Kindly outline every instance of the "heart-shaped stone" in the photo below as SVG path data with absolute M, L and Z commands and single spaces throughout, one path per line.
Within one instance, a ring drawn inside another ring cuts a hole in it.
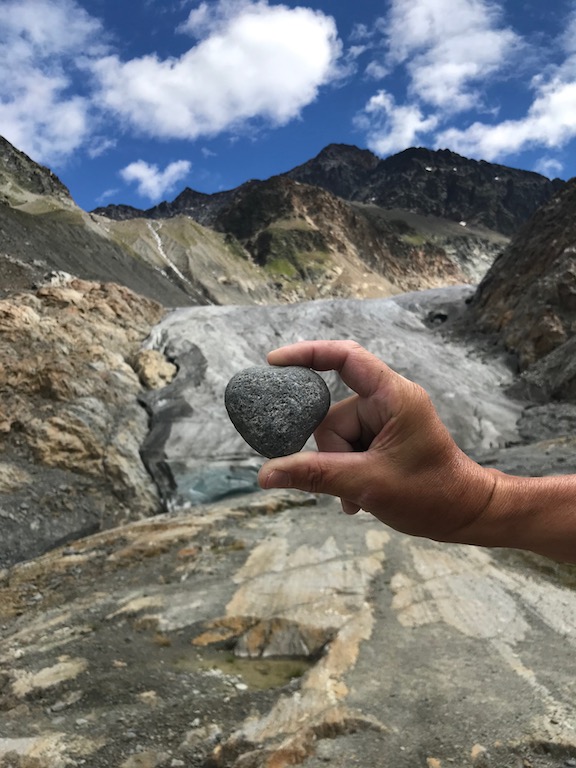
M 325 416 L 330 406 L 330 393 L 323 379 L 314 370 L 297 366 L 256 366 L 244 370 L 234 375 L 227 385 L 225 393 L 225 405 L 232 423 L 248 444 L 261 454 L 269 458 L 287 455 L 299 451 Z

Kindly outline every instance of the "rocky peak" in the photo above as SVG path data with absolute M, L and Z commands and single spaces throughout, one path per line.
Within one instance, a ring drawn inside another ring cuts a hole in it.
M 212 226 L 219 211 L 233 200 L 237 194 L 253 182 L 248 182 L 237 189 L 211 194 L 202 193 L 187 187 L 172 201 L 164 201 L 145 210 L 126 205 L 110 205 L 94 209 L 93 213 L 115 220 L 124 220 L 137 218 L 158 219 L 166 219 L 181 215 L 188 216 L 204 226 Z
M 357 190 L 364 186 L 371 172 L 378 166 L 380 159 L 368 150 L 363 150 L 353 145 L 339 144 L 330 144 L 321 151 L 315 158 L 297 167 L 285 174 L 289 178 L 304 183 L 318 186 L 346 199 L 352 200 L 356 198 Z
M 287 174 L 291 178 L 320 186 L 348 199 L 374 204 L 387 209 L 398 208 L 425 215 L 432 215 L 467 224 L 481 225 L 509 236 L 517 230 L 538 207 L 548 201 L 554 193 L 564 186 L 564 182 L 558 179 L 552 181 L 536 173 L 518 170 L 501 165 L 465 158 L 447 149 L 433 150 L 421 147 L 412 148 L 378 161 L 375 155 L 346 145 L 331 145 L 325 152 Z
M 538 207 L 546 203 L 566 183 L 559 179 L 552 180 L 533 172 L 519 170 L 496 164 L 468 159 L 446 149 L 437 151 L 417 146 L 381 160 L 368 150 L 345 144 L 330 144 L 314 158 L 285 173 L 281 177 L 320 188 L 347 200 L 375 205 L 388 210 L 399 209 L 426 216 L 434 216 L 487 228 L 507 236 L 513 234 Z M 247 190 L 263 182 L 252 180 L 232 190 L 210 194 L 201 193 L 187 188 L 171 202 L 165 201 L 144 211 L 124 206 L 108 206 L 94 211 L 115 220 L 134 217 L 167 218 L 181 214 L 189 216 L 205 226 L 213 226 L 222 211 L 239 200 L 245 199 Z

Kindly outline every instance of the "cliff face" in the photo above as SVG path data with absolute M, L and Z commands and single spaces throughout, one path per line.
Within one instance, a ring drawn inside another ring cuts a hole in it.
M 518 355 L 520 368 L 524 369 L 560 347 L 572 337 L 576 330 L 576 183 L 570 182 L 567 188 L 535 214 L 512 241 L 510 245 L 495 262 L 480 285 L 470 308 L 471 317 L 481 329 L 498 335 L 504 343 Z
M 62 206 L 72 206 L 73 202 L 68 189 L 51 170 L 36 163 L 0 135 L 0 202 L 16 205 L 32 200 L 37 196 L 50 196 Z

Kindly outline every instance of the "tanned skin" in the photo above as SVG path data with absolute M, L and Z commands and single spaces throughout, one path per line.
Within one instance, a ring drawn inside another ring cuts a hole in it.
M 531 478 L 514 476 L 480 466 L 460 450 L 443 424 L 424 389 L 393 371 L 386 364 L 359 345 L 350 341 L 306 341 L 280 348 L 268 354 L 268 362 L 273 365 L 299 365 L 320 371 L 335 370 L 355 394 L 333 406 L 315 434 L 318 452 L 304 452 L 270 460 L 260 469 L 259 482 L 263 488 L 293 488 L 340 497 L 344 511 L 352 516 L 362 508 L 390 527 L 409 534 L 441 541 L 530 550 L 559 561 L 576 563 L 576 475 Z

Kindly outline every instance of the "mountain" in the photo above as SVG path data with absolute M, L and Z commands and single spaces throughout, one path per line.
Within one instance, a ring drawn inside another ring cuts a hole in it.
M 0 290 L 28 287 L 50 271 L 63 271 L 84 279 L 117 282 L 166 306 L 292 302 L 306 299 L 391 296 L 400 292 L 467 282 L 476 284 L 508 242 L 508 234 L 562 183 L 531 173 L 466 159 L 449 152 L 414 148 L 381 161 L 369 151 L 346 145 L 330 145 L 314 159 L 282 175 L 261 181 L 252 180 L 232 190 L 210 195 L 186 189 L 173 200 L 143 211 L 126 205 L 110 206 L 87 213 L 76 206 L 66 188 L 54 175 L 3 140 L 0 144 L 0 224 L 2 243 L 0 262 L 4 277 Z
M 275 300 L 274 291 L 240 246 L 229 238 L 206 229 L 188 218 L 159 225 L 146 221 L 131 221 L 125 225 L 87 213 L 75 204 L 68 190 L 50 170 L 36 163 L 5 140 L 0 138 L 0 295 L 39 283 L 48 272 L 66 272 L 83 279 L 119 283 L 168 307 L 212 303 L 238 303 Z
M 380 160 L 369 152 L 345 145 L 331 144 L 321 151 L 317 157 L 285 174 L 295 180 L 321 187 L 350 200 L 374 204 L 387 209 L 397 208 L 425 215 L 431 215 L 469 224 L 480 225 L 509 236 L 513 234 L 535 210 L 550 199 L 566 183 L 559 179 L 550 180 L 539 174 L 496 164 L 468 159 L 448 150 L 431 150 L 423 148 L 410 148 L 400 153 Z
M 467 159 L 447 150 L 436 151 L 414 148 L 382 160 L 367 150 L 351 146 L 331 144 L 315 158 L 282 175 L 264 181 L 252 180 L 234 189 L 209 195 L 187 188 L 174 199 L 144 210 L 114 205 L 96 209 L 93 213 L 114 220 L 167 220 L 179 216 L 189 217 L 201 224 L 230 235 L 240 242 L 255 263 L 267 267 L 280 278 L 275 283 L 281 295 L 316 298 L 306 277 L 297 260 L 308 263 L 310 254 L 320 253 L 329 271 L 339 271 L 354 253 L 369 269 L 360 268 L 374 285 L 374 291 L 355 295 L 382 295 L 382 286 L 372 273 L 381 275 L 398 291 L 466 281 L 478 282 L 512 233 L 543 203 L 565 184 L 559 179 L 552 181 L 538 174 Z M 357 277 L 342 277 L 334 287 L 324 284 L 320 295 L 354 295 L 359 287 Z M 339 229 L 337 237 L 330 233 L 334 228 Z M 311 271 L 317 273 L 317 264 L 312 264 Z
M 384 159 L 351 145 L 331 144 L 309 161 L 281 175 L 263 181 L 253 180 L 231 190 L 208 195 L 187 188 L 172 201 L 165 201 L 144 211 L 119 204 L 96 209 L 95 214 L 119 221 L 143 219 L 168 221 L 182 215 L 235 238 L 249 254 L 252 261 L 272 275 L 279 298 L 317 298 L 323 296 L 373 296 L 460 282 L 478 282 L 512 235 L 538 207 L 549 200 L 566 183 L 558 179 L 552 181 L 538 174 L 465 158 L 450 151 L 413 148 Z
M 458 286 L 365 301 L 285 302 L 306 292 L 397 290 L 408 280 L 446 280 L 457 234 L 471 246 L 472 226 L 353 200 L 287 177 L 247 184 L 236 196 L 221 197 L 214 221 L 221 230 L 207 229 L 188 216 L 108 218 L 79 211 L 57 179 L 8 146 L 2 155 L 1 276 L 4 288 L 55 261 L 101 275 L 96 283 L 56 274 L 48 283 L 0 299 L 0 734 L 0 768 L 225 766 L 229 768 L 343 765 L 526 765 L 550 768 L 573 763 L 573 665 L 576 606 L 573 570 L 527 552 L 449 545 L 388 531 L 369 515 L 343 516 L 337 499 L 287 490 L 209 499 L 253 482 L 259 462 L 233 430 L 221 401 L 230 374 L 264 359 L 269 348 L 304 337 L 355 337 L 404 374 L 425 385 L 457 442 L 485 463 L 516 474 L 560 474 L 574 471 L 576 405 L 521 403 L 503 389 L 519 381 L 496 345 L 478 343 L 478 334 L 448 336 L 436 321 L 465 316 L 471 327 L 504 339 L 528 368 L 521 378 L 527 395 L 547 374 L 565 371 L 569 393 L 576 310 L 574 263 L 576 188 L 570 183 L 517 233 L 479 287 Z M 123 266 L 136 265 L 146 290 L 175 289 L 196 305 L 166 314 L 165 306 L 105 280 L 117 258 Z M 239 297 L 260 306 L 207 306 Z M 335 400 L 345 394 L 336 376 L 326 375 Z M 5 238 L 16 220 L 22 240 Z
M 314 158 L 281 175 L 294 181 L 320 188 L 348 201 L 370 204 L 386 209 L 398 209 L 426 216 L 434 216 L 475 226 L 482 226 L 507 236 L 513 234 L 537 208 L 546 202 L 566 184 L 560 179 L 551 180 L 537 173 L 515 169 L 502 165 L 468 159 L 448 150 L 432 150 L 424 148 L 411 148 L 382 160 L 368 150 L 345 144 L 330 144 Z M 164 218 L 184 214 L 208 226 L 215 226 L 223 209 L 232 207 L 248 195 L 259 182 L 253 180 L 235 189 L 208 195 L 187 188 L 171 202 L 165 201 L 144 211 L 120 204 L 99 208 L 94 212 L 116 219 L 141 217 Z

